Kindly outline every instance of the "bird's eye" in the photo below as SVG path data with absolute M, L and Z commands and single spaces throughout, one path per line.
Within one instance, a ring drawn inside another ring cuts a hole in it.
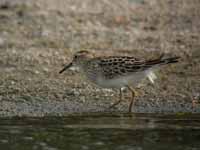
M 75 55 L 74 58 L 77 59 L 78 57 L 79 56 Z

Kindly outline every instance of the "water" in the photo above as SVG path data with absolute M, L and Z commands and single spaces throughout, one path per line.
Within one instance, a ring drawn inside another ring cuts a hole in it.
M 135 114 L 97 114 L 78 114 L 65 117 L 56 117 L 34 118 L 0 118 L 0 149 L 3 150 L 67 150 L 166 150 L 196 150 L 200 149 L 200 114 L 190 115 L 179 114 L 177 115 Z

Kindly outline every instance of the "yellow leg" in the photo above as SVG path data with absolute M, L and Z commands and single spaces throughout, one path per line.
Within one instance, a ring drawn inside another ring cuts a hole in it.
M 122 89 L 120 87 L 119 100 L 110 106 L 109 109 L 113 108 L 114 107 L 119 104 L 122 100 Z
M 129 106 L 129 112 L 131 112 L 133 103 L 134 103 L 134 99 L 136 95 L 136 91 L 129 86 L 126 87 L 131 91 L 132 95 L 132 96 Z

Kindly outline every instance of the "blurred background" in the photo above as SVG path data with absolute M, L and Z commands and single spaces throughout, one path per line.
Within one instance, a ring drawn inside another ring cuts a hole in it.
M 199 139 L 200 135 L 200 120 L 199 116 L 200 106 L 200 0 L 0 0 L 0 148 L 7 150 L 25 150 L 29 149 L 38 150 L 99 150 L 146 150 L 155 149 L 188 150 L 196 150 L 200 149 Z M 133 109 L 133 113 L 127 113 L 130 95 L 125 89 L 124 94 L 124 101 L 114 109 L 110 110 L 106 109 L 119 98 L 118 91 L 100 88 L 86 81 L 83 76 L 73 69 L 63 74 L 58 73 L 65 63 L 70 62 L 74 53 L 84 49 L 88 50 L 100 55 L 130 55 L 142 58 L 154 58 L 164 53 L 168 56 L 181 56 L 180 63 L 166 66 L 156 72 L 158 77 L 154 85 L 145 80 L 139 89 Z
M 73 70 L 59 76 L 58 72 L 64 64 L 69 62 L 73 54 L 77 51 L 83 49 L 91 50 L 97 53 L 108 55 L 132 55 L 138 57 L 156 57 L 161 53 L 165 53 L 170 56 L 181 56 L 181 62 L 177 64 L 165 67 L 158 72 L 158 79 L 154 86 L 147 81 L 144 86 L 140 88 L 133 112 L 160 112 L 164 113 L 179 112 L 200 112 L 200 44 L 200 0 L 194 0 L 119 0 L 53 0 L 1 0 L 0 5 L 0 116 L 24 116 L 63 115 L 76 112 L 90 112 L 103 111 L 119 97 L 116 91 L 101 89 L 83 80 L 81 75 Z M 116 111 L 126 111 L 128 107 L 128 101 L 125 100 L 120 106 L 116 108 Z M 130 95 L 125 92 L 125 99 L 129 99 Z

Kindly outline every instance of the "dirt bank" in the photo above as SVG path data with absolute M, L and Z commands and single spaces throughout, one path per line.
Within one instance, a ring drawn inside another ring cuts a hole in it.
M 152 85 L 147 81 L 145 81 L 136 100 L 134 112 L 162 112 L 166 113 L 177 112 L 200 112 L 200 78 L 200 4 L 199 0 L 184 1 L 180 0 L 167 0 L 163 1 L 155 0 L 105 0 L 101 1 L 85 0 L 78 0 L 74 1 L 66 0 L 34 0 L 30 1 L 20 0 L 9 1 L 9 0 L 0 1 L 0 68 L 1 72 L 0 77 L 0 116 L 24 115 L 31 116 L 56 115 L 63 115 L 75 112 L 85 112 L 108 111 L 105 109 L 119 97 L 116 91 L 101 89 L 83 80 L 81 75 L 74 71 L 68 72 L 62 75 L 57 74 L 64 63 L 70 61 L 72 54 L 76 51 L 82 49 L 92 50 L 98 53 L 103 53 L 124 55 L 124 54 L 142 57 L 154 57 L 164 52 L 168 55 L 176 55 L 181 56 L 181 62 L 175 65 L 165 67 L 158 72 L 158 78 L 156 84 Z M 128 111 L 128 100 L 125 101 L 113 111 Z M 125 99 L 129 99 L 130 95 L 125 91 Z M 197 101 L 196 107 L 192 107 L 192 101 Z

